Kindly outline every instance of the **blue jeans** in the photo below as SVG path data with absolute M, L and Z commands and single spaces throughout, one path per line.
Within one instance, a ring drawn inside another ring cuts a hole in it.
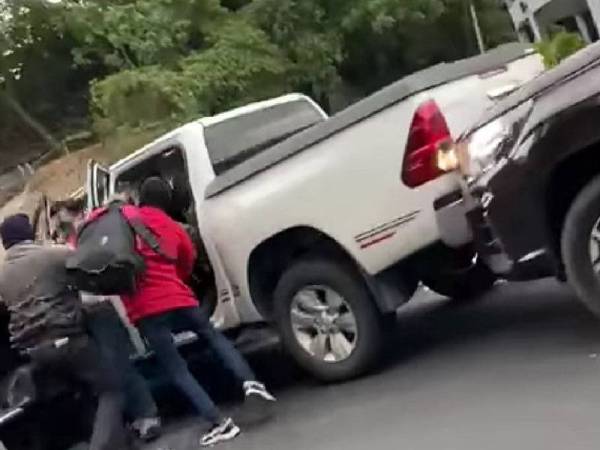
M 158 409 L 147 384 L 143 377 L 137 371 L 130 358 L 132 347 L 129 336 L 118 314 L 110 302 L 105 302 L 96 306 L 86 314 L 88 327 L 92 336 L 111 365 L 115 368 L 122 384 L 125 401 L 125 412 L 131 421 L 158 416 Z
M 244 358 L 226 337 L 214 328 L 204 313 L 197 307 L 178 309 L 142 319 L 137 325 L 144 338 L 148 341 L 158 360 L 175 386 L 186 396 L 200 415 L 213 424 L 219 423 L 223 418 L 221 413 L 207 393 L 190 372 L 186 362 L 178 351 L 172 336 L 172 331 L 184 329 L 197 333 L 200 345 L 206 345 L 215 355 L 220 363 L 231 372 L 240 384 L 246 381 L 255 381 L 255 375 Z

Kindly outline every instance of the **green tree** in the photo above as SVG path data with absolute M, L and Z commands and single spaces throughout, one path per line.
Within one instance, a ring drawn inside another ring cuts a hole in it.
M 287 92 L 292 88 L 288 75 L 291 65 L 276 45 L 270 42 L 265 33 L 243 20 L 232 20 L 213 32 L 209 33 L 206 38 L 207 48 L 180 59 L 177 65 L 171 68 L 157 65 L 125 70 L 121 71 L 93 84 L 92 106 L 99 130 L 109 131 L 123 125 L 134 127 L 168 121 L 175 123 L 198 116 L 213 114 L 249 102 L 264 99 Z
M 322 102 L 326 101 L 326 95 L 339 79 L 337 68 L 343 59 L 341 35 L 332 12 L 333 2 L 321 0 L 254 0 L 243 11 L 250 21 L 265 31 L 276 46 L 280 47 L 291 63 L 290 80 L 292 85 Z
M 39 0 L 0 0 L 0 144 L 20 140 L 43 140 L 46 148 L 57 148 L 66 135 L 87 126 L 94 119 L 98 130 L 109 131 L 124 125 L 138 127 L 157 122 L 169 124 L 294 90 L 309 94 L 327 108 L 328 98 L 341 81 L 366 94 L 406 74 L 435 63 L 469 56 L 477 51 L 467 0 L 64 0 L 56 4 Z M 514 37 L 507 15 L 496 0 L 472 0 L 478 12 L 486 46 L 490 48 Z
M 47 68 L 48 48 L 60 53 L 60 42 L 58 42 L 52 6 L 38 2 L 23 0 L 15 0 L 9 3 L 0 3 L 0 99 L 6 111 L 12 112 L 17 119 L 45 142 L 50 149 L 57 150 L 62 148 L 62 144 L 42 121 L 36 117 L 35 110 L 43 109 L 43 102 L 25 102 L 23 99 L 36 94 L 35 89 L 28 91 L 34 84 L 33 79 L 41 73 L 48 77 L 46 81 L 55 81 L 53 67 Z M 42 96 L 44 101 L 51 99 Z M 16 125 L 13 118 L 12 124 Z
M 181 69 L 192 86 L 199 110 L 208 114 L 212 114 L 253 101 L 261 100 L 288 92 L 294 87 L 294 67 L 279 48 L 271 42 L 264 32 L 244 20 L 234 19 L 208 36 L 210 47 L 203 51 L 193 53 L 181 62 Z
M 330 92 L 339 78 L 357 87 L 364 93 L 370 92 L 406 74 L 435 63 L 469 56 L 477 51 L 467 0 L 253 0 L 244 10 L 258 26 L 262 28 L 296 65 L 298 84 L 308 86 L 304 91 L 312 95 Z M 491 47 L 515 38 L 507 14 L 496 0 L 476 0 L 475 4 L 484 30 L 485 44 Z
M 77 63 L 82 65 L 100 62 L 112 70 L 129 69 L 157 64 L 168 65 L 176 63 L 179 58 L 186 55 L 192 49 L 202 47 L 204 33 L 219 24 L 221 19 L 225 17 L 226 10 L 221 7 L 218 0 L 134 0 L 109 2 L 99 1 L 90 1 L 71 6 L 67 11 L 66 24 L 77 41 L 77 46 L 73 51 Z

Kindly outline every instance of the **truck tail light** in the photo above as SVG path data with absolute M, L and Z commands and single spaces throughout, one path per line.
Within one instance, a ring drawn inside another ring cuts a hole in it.
M 452 144 L 452 138 L 445 119 L 439 108 L 434 100 L 429 100 L 419 106 L 414 115 L 409 131 L 402 170 L 402 180 L 407 186 L 414 188 L 434 179 L 445 173 L 437 165 L 438 150 Z

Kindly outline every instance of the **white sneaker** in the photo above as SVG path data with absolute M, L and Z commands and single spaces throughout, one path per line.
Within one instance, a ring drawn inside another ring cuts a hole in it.
M 256 396 L 260 397 L 265 400 L 271 402 L 276 402 L 276 398 L 267 390 L 264 384 L 256 381 L 247 381 L 243 383 L 243 389 L 245 394 L 246 400 L 252 396 Z
M 200 445 L 203 447 L 207 447 L 215 445 L 219 443 L 233 439 L 238 436 L 241 432 L 240 428 L 235 424 L 231 418 L 228 418 L 219 424 L 212 427 L 210 431 L 203 436 L 200 441 Z
M 157 439 L 161 433 L 161 422 L 160 418 L 156 417 L 146 418 L 138 419 L 133 422 L 131 426 L 135 433 L 142 441 L 147 442 Z
M 276 403 L 276 399 L 272 394 L 268 392 L 264 384 L 254 381 L 248 381 L 243 383 L 245 398 L 244 402 L 236 418 L 244 427 L 251 427 L 262 423 L 271 418 L 274 412 Z

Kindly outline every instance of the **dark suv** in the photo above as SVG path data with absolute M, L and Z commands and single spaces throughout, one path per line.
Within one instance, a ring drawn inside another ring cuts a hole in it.
M 556 68 L 541 75 L 501 101 L 480 120 L 460 141 L 455 150 L 464 177 L 463 198 L 469 210 L 469 217 L 481 255 L 496 274 L 513 279 L 531 279 L 554 275 L 571 283 L 581 298 L 591 310 L 600 316 L 600 44 L 594 44 L 569 58 Z

